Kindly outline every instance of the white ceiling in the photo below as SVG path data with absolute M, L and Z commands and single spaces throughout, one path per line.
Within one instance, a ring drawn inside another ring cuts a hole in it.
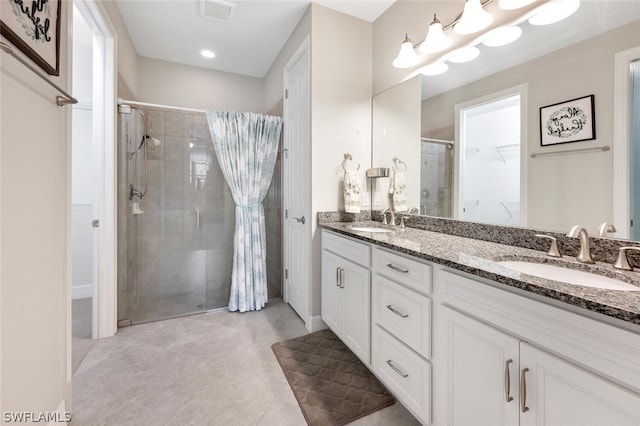
M 137 52 L 141 56 L 249 76 L 264 77 L 273 62 L 295 28 L 311 1 L 305 0 L 286 0 L 282 1 L 260 0 L 234 0 L 237 5 L 232 23 L 222 23 L 200 16 L 200 0 L 115 0 Z M 396 0 L 322 0 L 315 3 L 372 22 L 386 10 Z M 217 53 L 214 59 L 204 59 L 199 52 L 204 48 Z

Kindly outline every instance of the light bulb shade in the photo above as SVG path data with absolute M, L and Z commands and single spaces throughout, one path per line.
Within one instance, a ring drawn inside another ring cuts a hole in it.
M 462 15 L 460 19 L 454 26 L 454 32 L 461 35 L 472 34 L 482 30 L 490 25 L 493 21 L 493 16 L 484 10 L 481 4 L 480 0 L 466 0 L 466 1 Z
M 444 33 L 442 23 L 434 16 L 434 21 L 430 25 L 425 39 L 419 47 L 419 51 L 424 54 L 427 54 L 440 52 L 448 48 L 452 43 L 451 39 Z
M 536 0 L 499 0 L 499 7 L 504 10 L 513 10 L 521 8 L 530 4 L 534 2 Z
M 462 63 L 471 61 L 477 58 L 480 54 L 480 50 L 476 47 L 470 47 L 466 48 L 461 48 L 453 51 L 447 58 L 448 61 L 455 63 Z
M 417 65 L 421 58 L 416 54 L 413 44 L 406 36 L 405 41 L 402 43 L 400 51 L 398 55 L 392 63 L 394 67 L 399 68 L 408 68 Z
M 522 29 L 517 26 L 511 26 L 509 27 L 501 27 L 491 31 L 487 33 L 487 37 L 484 39 L 483 44 L 490 47 L 494 47 L 503 46 L 513 42 L 517 40 L 522 34 Z
M 442 62 L 438 62 L 438 63 L 431 64 L 424 67 L 420 70 L 421 73 L 426 76 L 433 76 L 441 74 L 447 71 L 448 70 L 448 66 L 447 64 Z
M 568 17 L 577 11 L 580 6 L 580 0 L 552 0 L 540 7 L 539 12 L 537 13 L 529 19 L 529 23 L 533 25 L 546 25 L 558 22 Z

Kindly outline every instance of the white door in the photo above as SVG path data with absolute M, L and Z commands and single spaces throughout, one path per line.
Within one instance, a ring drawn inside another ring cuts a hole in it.
M 321 293 L 322 319 L 336 335 L 340 336 L 342 332 L 342 293 L 340 285 L 341 279 L 344 274 L 341 270 L 341 265 L 344 261 L 336 255 L 323 249 L 322 260 L 322 288 Z
M 520 346 L 520 361 L 524 383 L 521 384 L 523 391 L 521 404 L 520 425 L 525 426 L 539 425 L 554 426 L 598 426 L 605 425 L 628 426 L 640 424 L 640 396 L 618 386 L 601 377 L 592 374 L 578 367 L 523 342 Z
M 518 378 L 519 340 L 479 321 L 450 309 L 444 307 L 443 316 L 446 326 L 447 344 L 447 413 L 448 420 L 446 424 L 464 426 L 468 425 L 483 426 L 518 425 Z
M 370 275 L 369 270 L 363 267 L 347 261 L 343 261 L 342 292 L 342 303 L 343 315 L 342 334 L 341 338 L 357 356 L 367 364 L 370 362 Z
M 301 317 L 309 330 L 311 324 L 309 317 L 310 304 L 309 289 L 311 278 L 311 244 L 310 239 L 312 218 L 310 216 L 310 193 L 311 189 L 310 160 L 310 83 L 309 60 L 309 44 L 308 37 L 284 68 L 284 86 L 285 90 L 284 109 L 284 154 L 283 158 L 284 192 L 283 202 L 285 213 L 283 227 L 285 283 L 284 298 Z

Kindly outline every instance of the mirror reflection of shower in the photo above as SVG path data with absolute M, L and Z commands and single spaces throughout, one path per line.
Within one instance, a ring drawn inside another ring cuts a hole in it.
M 158 138 L 151 136 L 153 125 L 147 119 L 142 111 L 128 106 L 121 106 L 119 112 L 130 115 L 124 121 L 124 133 L 128 144 L 132 170 L 131 177 L 131 182 L 129 182 L 129 200 L 133 201 L 132 207 L 134 215 L 145 213 L 140 207 L 140 203 L 146 194 L 149 188 L 148 167 L 148 158 L 147 147 L 150 143 L 154 148 L 160 146 L 161 142 Z

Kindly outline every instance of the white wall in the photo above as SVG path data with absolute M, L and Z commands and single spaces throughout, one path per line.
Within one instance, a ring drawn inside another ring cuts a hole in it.
M 118 86 L 118 94 L 130 93 L 134 99 L 138 96 L 137 90 L 138 84 L 138 64 L 139 58 L 116 4 L 114 0 L 100 0 L 117 35 L 117 63 L 119 79 Z
M 68 281 L 68 266 L 70 201 L 69 186 L 70 137 L 69 132 L 71 107 L 58 107 L 55 102 L 56 91 L 3 52 L 1 61 L 0 99 L 0 264 L 0 411 L 54 411 L 70 398 L 70 385 L 67 367 L 67 335 L 69 328 L 67 312 L 69 302 Z M 59 85 L 70 90 L 70 37 L 68 30 L 73 4 L 63 0 L 61 15 L 60 77 L 50 77 Z
M 613 146 L 613 109 L 614 53 L 640 45 L 640 20 L 620 28 L 528 62 L 422 102 L 423 130 L 442 128 L 454 124 L 454 106 L 459 104 L 524 83 L 528 83 L 527 122 L 527 140 L 523 142 L 527 160 L 527 226 L 537 228 L 563 231 L 578 223 L 586 227 L 592 233 L 597 231 L 597 227 L 601 222 L 613 220 L 613 162 L 612 151 L 592 154 L 546 157 L 531 159 L 529 154 L 541 151 L 539 129 L 539 107 L 591 94 L 595 94 L 596 133 L 598 138 L 594 140 L 544 149 L 571 149 L 606 145 Z
M 294 30 L 286 43 L 281 50 L 263 79 L 263 86 L 264 100 L 263 111 L 269 111 L 276 105 L 282 101 L 284 88 L 283 68 L 308 35 L 311 34 L 311 7 L 308 7 L 305 13 Z
M 365 170 L 371 162 L 371 99 L 372 65 L 371 58 L 372 24 L 312 3 L 311 64 L 312 128 L 312 217 L 312 262 L 313 266 L 312 305 L 312 315 L 320 315 L 320 236 L 315 219 L 318 211 L 344 210 L 342 183 L 344 173 L 341 167 L 344 153 L 350 153 L 354 161 L 361 164 L 361 170 Z
M 200 109 L 222 109 L 257 112 L 263 112 L 263 98 L 262 79 L 206 69 L 143 57 L 140 57 L 138 83 L 136 91 L 140 101 L 160 104 Z

